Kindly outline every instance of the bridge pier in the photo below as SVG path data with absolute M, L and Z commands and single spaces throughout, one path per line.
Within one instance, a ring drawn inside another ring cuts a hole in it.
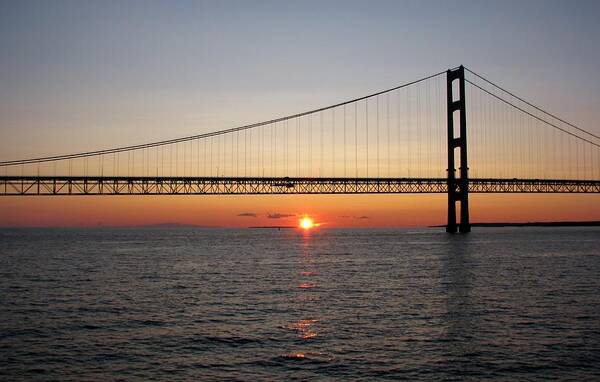
M 448 219 L 446 228 L 446 232 L 451 233 L 467 233 L 471 231 L 469 216 L 468 189 L 468 170 L 467 147 L 466 114 L 465 85 L 464 68 L 462 65 L 455 69 L 451 69 L 447 71 L 447 132 L 448 164 L 447 175 L 448 197 Z M 460 162 L 460 177 L 456 179 L 455 156 L 455 149 L 459 148 L 460 154 L 459 158 Z M 460 202 L 460 222 L 457 226 L 456 217 L 456 203 Z M 459 135 L 456 137 L 455 126 L 455 112 L 459 113 L 458 121 L 459 127 Z M 454 81 L 458 81 L 458 98 L 454 100 L 454 94 L 453 85 Z

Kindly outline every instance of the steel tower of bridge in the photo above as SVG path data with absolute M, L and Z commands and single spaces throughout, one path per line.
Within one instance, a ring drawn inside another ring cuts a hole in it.
M 459 231 L 462 233 L 468 233 L 471 229 L 469 218 L 469 210 L 468 197 L 469 191 L 468 168 L 467 139 L 466 116 L 465 83 L 464 67 L 462 65 L 456 69 L 448 69 L 447 74 L 447 139 L 448 161 L 447 175 L 448 193 L 448 214 L 446 231 L 450 233 L 457 233 L 456 214 L 456 202 L 460 202 L 460 220 Z M 456 149 L 459 149 L 460 171 L 460 178 L 456 178 L 455 159 Z M 454 122 L 456 113 L 458 113 L 459 131 L 459 135 L 455 136 L 455 129 Z M 458 82 L 458 99 L 454 98 L 453 82 Z

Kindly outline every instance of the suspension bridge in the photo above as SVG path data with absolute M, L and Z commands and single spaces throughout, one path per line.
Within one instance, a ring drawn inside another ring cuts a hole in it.
M 448 194 L 448 232 L 470 232 L 468 193 L 600 193 L 600 136 L 566 121 L 522 98 L 467 68 L 460 66 L 386 90 L 341 103 L 250 125 L 175 139 L 108 149 L 0 162 L 0 196 L 66 195 L 283 194 L 439 193 Z

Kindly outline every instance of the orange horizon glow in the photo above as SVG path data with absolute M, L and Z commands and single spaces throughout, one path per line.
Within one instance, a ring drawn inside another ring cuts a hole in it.
M 322 227 L 323 221 L 331 228 L 421 227 L 446 224 L 447 205 L 446 194 L 425 194 L 421 195 L 304 195 L 254 196 L 113 196 L 66 197 L 43 196 L 27 197 L 0 197 L 0 227 L 105 227 L 138 226 L 172 223 L 205 227 L 238 228 L 256 226 L 285 225 L 299 227 L 299 220 L 306 215 L 312 219 L 316 227 Z M 504 195 L 500 194 L 471 194 L 470 199 L 471 222 L 585 221 L 590 220 L 600 220 L 600 195 L 594 194 L 529 194 Z

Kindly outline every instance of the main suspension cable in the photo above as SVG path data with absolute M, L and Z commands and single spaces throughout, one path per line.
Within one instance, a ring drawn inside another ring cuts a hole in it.
M 497 95 L 482 87 L 467 79 L 465 81 L 473 86 L 499 100 L 507 104 L 536 119 L 537 120 L 555 128 L 569 135 L 586 142 L 590 144 L 600 148 L 600 144 L 591 141 L 574 133 L 573 133 L 554 124 L 514 104 Z M 594 135 L 589 133 L 587 134 Z
M 128 151 L 132 151 L 147 148 L 174 144 L 196 139 L 202 139 L 226 134 L 250 129 L 262 126 L 274 124 L 288 120 L 310 115 L 371 98 L 428 80 L 446 73 L 446 71 L 442 71 L 386 90 L 374 93 L 347 101 L 324 107 L 303 112 L 270 120 L 228 129 L 200 134 L 179 138 L 148 143 L 101 150 L 90 151 L 71 154 L 41 157 L 19 160 L 0 161 L 0 167 L 13 165 L 37 163 L 94 156 L 105 154 L 118 153 Z
M 573 124 L 566 121 L 555 115 L 550 113 L 531 103 L 511 92 L 480 75 L 465 67 L 465 70 L 491 85 L 515 98 L 533 108 L 561 122 L 573 128 L 591 136 L 600 140 L 600 136 L 594 134 Z M 467 81 L 471 83 L 468 79 Z

